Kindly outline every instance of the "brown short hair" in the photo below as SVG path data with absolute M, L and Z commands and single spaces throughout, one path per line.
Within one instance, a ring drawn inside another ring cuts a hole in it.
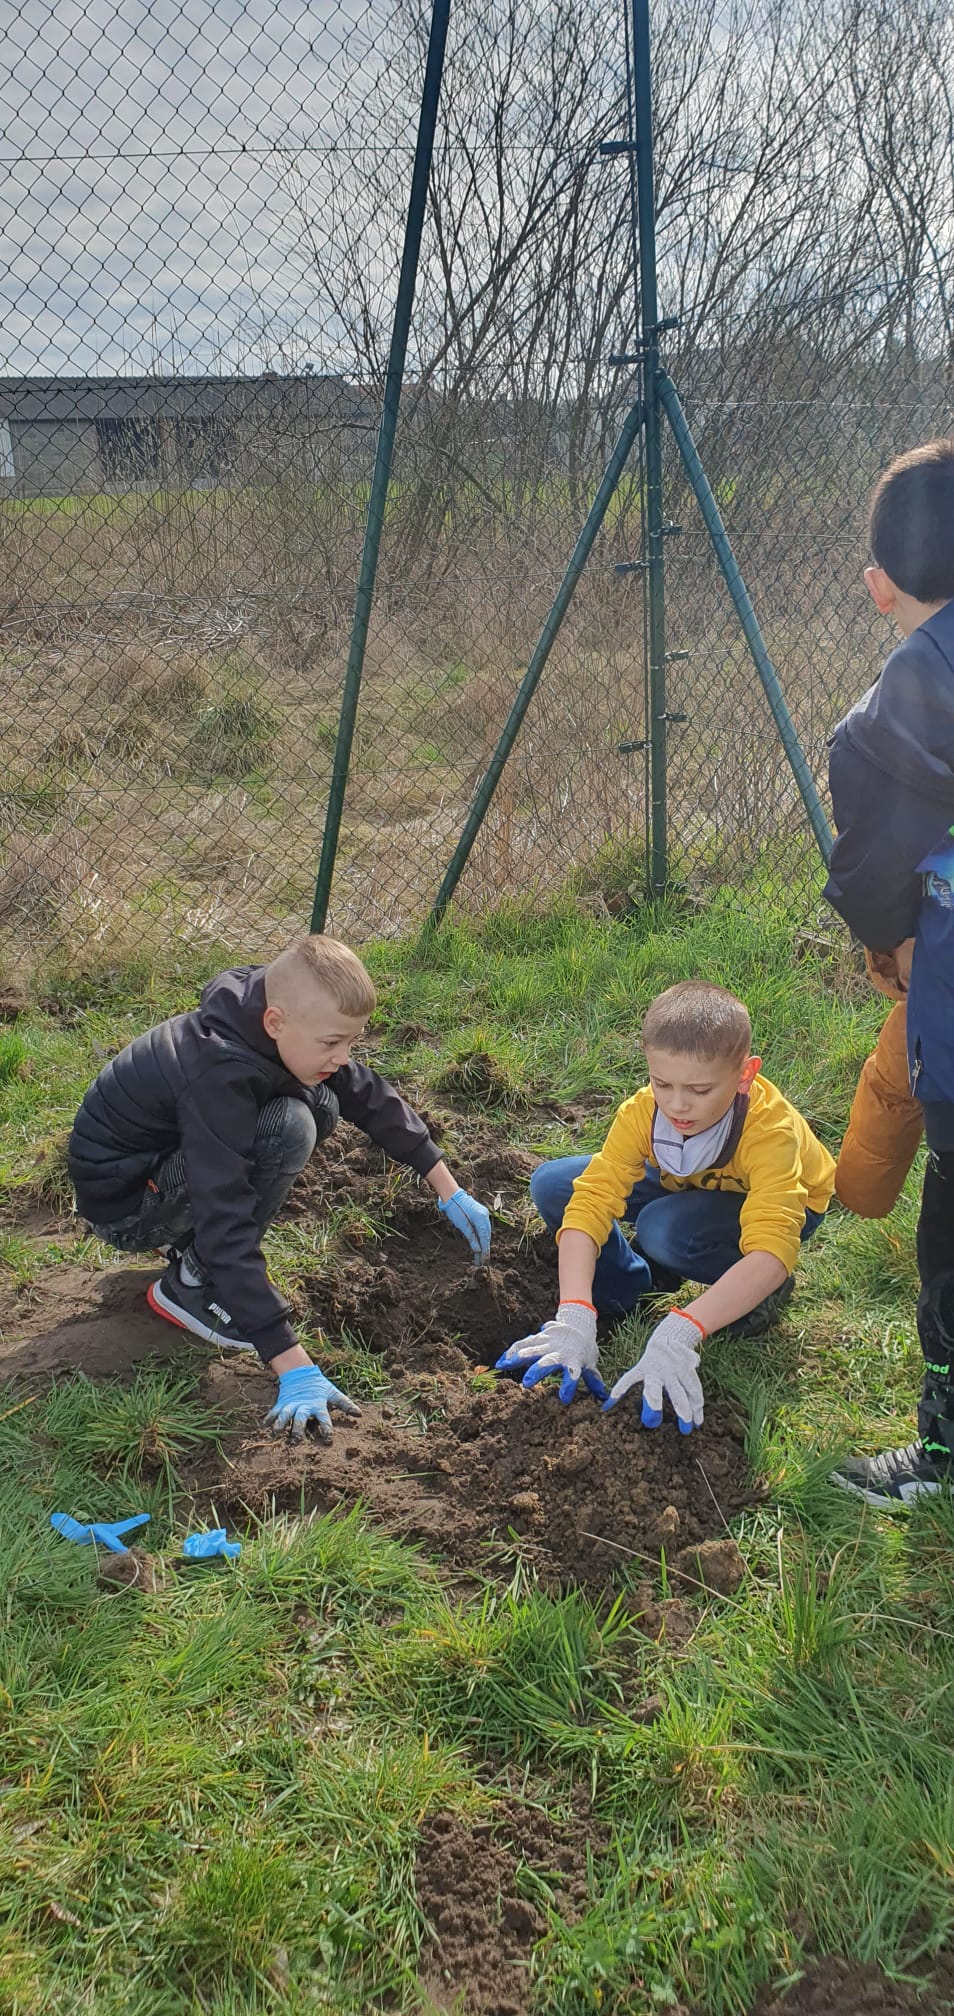
M 642 1048 L 659 1047 L 680 1056 L 691 1056 L 707 1061 L 741 1062 L 750 1053 L 752 1032 L 749 1014 L 743 1003 L 726 989 L 714 984 L 693 980 L 675 984 L 658 996 L 647 1011 L 642 1028 Z
M 954 599 L 954 439 L 937 439 L 897 457 L 880 478 L 871 499 L 869 535 L 872 558 L 899 590 L 926 604 Z
M 269 1005 L 298 1010 L 310 989 L 320 988 L 329 996 L 341 1013 L 355 1017 L 369 1017 L 376 1004 L 376 993 L 373 982 L 357 955 L 344 944 L 324 934 L 312 934 L 279 954 L 266 969 L 266 998 Z

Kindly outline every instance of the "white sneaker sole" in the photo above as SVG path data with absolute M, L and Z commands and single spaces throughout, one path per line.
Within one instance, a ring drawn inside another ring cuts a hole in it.
M 893 1510 L 907 1510 L 920 1498 L 938 1494 L 943 1488 L 941 1482 L 913 1481 L 900 1487 L 898 1492 L 889 1494 L 847 1479 L 837 1472 L 830 1473 L 829 1480 L 832 1484 L 878 1509 Z
M 147 1302 L 153 1312 L 183 1329 L 222 1349 L 257 1355 L 253 1344 L 245 1341 L 233 1341 L 220 1329 L 210 1327 L 164 1295 L 161 1280 L 149 1285 L 146 1295 Z

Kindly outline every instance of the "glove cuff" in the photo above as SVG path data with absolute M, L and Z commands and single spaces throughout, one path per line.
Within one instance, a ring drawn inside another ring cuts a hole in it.
M 582 1308 L 591 1312 L 595 1317 L 598 1313 L 594 1304 L 581 1298 L 562 1298 L 558 1306 L 557 1319 L 564 1308 Z
M 673 1306 L 669 1313 L 683 1318 L 691 1323 L 699 1333 L 704 1340 L 708 1334 L 704 1326 L 694 1314 L 687 1310 Z

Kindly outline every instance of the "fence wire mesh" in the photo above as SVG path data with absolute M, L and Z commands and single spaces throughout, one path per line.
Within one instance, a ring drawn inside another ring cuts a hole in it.
M 407 202 L 429 18 L 419 0 L 329 2 L 22 0 L 0 22 L 4 258 L 0 284 L 0 654 L 6 763 L 0 798 L 0 952 L 5 963 L 112 959 L 176 944 L 266 952 L 306 923 L 319 852 Z M 626 132 L 625 12 L 583 0 L 491 0 L 453 8 L 407 376 L 329 923 L 355 942 L 417 925 L 433 898 L 634 389 L 611 355 L 631 345 L 637 321 L 629 164 L 599 158 L 599 141 Z M 865 493 L 889 453 L 951 427 L 954 11 L 949 1 L 803 0 L 661 0 L 653 9 L 661 308 L 683 320 L 667 356 L 816 776 L 823 780 L 826 733 L 878 667 L 886 641 L 860 590 Z M 576 880 L 611 903 L 644 882 L 648 776 L 647 738 L 642 575 L 614 569 L 640 559 L 641 477 L 636 457 L 605 524 L 462 882 L 458 901 L 475 906 Z M 671 442 L 666 434 L 666 514 L 684 528 L 667 542 L 667 621 L 670 669 L 669 855 L 673 874 L 698 896 L 726 878 L 812 911 L 818 878 L 802 808 Z

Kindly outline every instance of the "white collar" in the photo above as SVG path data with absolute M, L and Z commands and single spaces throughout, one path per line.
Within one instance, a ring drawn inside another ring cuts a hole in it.
M 675 1176 L 689 1176 L 720 1165 L 724 1151 L 737 1120 L 737 1100 L 735 1099 L 726 1114 L 701 1132 L 687 1137 L 676 1128 L 657 1107 L 654 1116 L 652 1132 L 652 1151 L 660 1169 Z

